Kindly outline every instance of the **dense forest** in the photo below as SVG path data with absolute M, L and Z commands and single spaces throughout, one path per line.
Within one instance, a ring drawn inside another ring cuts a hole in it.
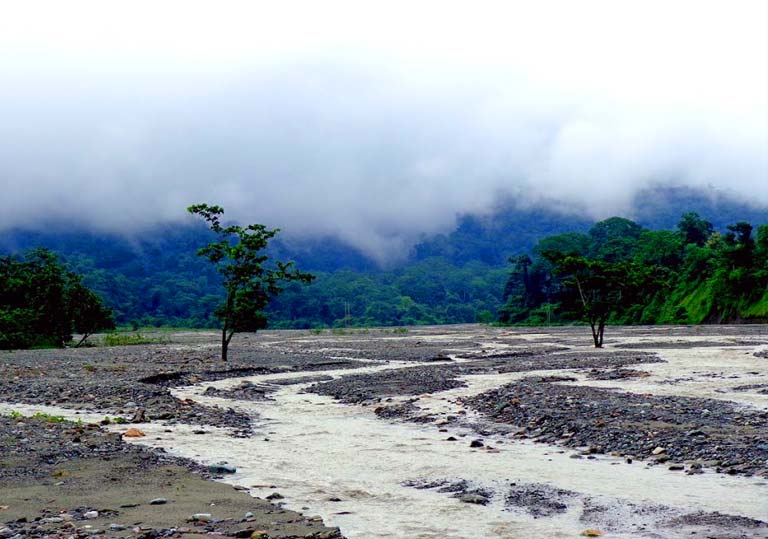
M 360 252 L 332 238 L 300 239 L 280 235 L 271 242 L 267 252 L 278 260 L 295 260 L 298 267 L 317 276 L 311 285 L 292 284 L 267 308 L 271 328 L 299 328 L 479 322 L 542 323 L 584 318 L 558 295 L 569 276 L 556 274 L 543 254 L 559 241 L 579 255 L 600 261 L 606 249 L 619 249 L 622 262 L 659 266 L 656 280 L 643 282 L 649 292 L 637 300 L 643 309 L 612 311 L 610 321 L 620 323 L 712 322 L 764 319 L 765 315 L 760 263 L 765 264 L 763 228 L 756 228 L 746 239 L 743 231 L 726 228 L 741 221 L 768 223 L 768 211 L 712 192 L 667 188 L 641 193 L 635 202 L 634 221 L 620 238 L 600 238 L 593 221 L 576 212 L 556 211 L 554 205 L 520 206 L 507 200 L 485 215 L 460 215 L 455 229 L 443 235 L 422 238 L 405 257 L 384 270 Z M 83 284 L 100 295 L 121 326 L 218 327 L 214 312 L 224 295 L 219 274 L 195 253 L 214 238 L 209 230 L 196 222 L 183 225 L 157 227 L 129 235 L 107 234 L 46 226 L 45 231 L 15 230 L 0 232 L 0 253 L 22 253 L 36 247 L 46 247 L 57 253 L 68 270 L 82 276 Z M 693 209 L 712 222 L 704 243 L 686 241 L 676 227 L 682 213 Z M 520 256 L 530 256 L 528 289 L 522 293 Z
M 512 260 L 514 267 L 505 289 L 506 304 L 500 311 L 500 320 L 504 322 L 537 324 L 583 320 L 600 329 L 606 324 L 718 323 L 768 320 L 768 223 L 755 228 L 744 220 L 728 226 L 724 233 L 717 232 L 711 223 L 692 212 L 683 215 L 676 230 L 649 230 L 632 221 L 616 217 L 596 223 L 587 233 L 568 233 L 549 236 L 540 240 L 533 250 L 533 258 L 523 254 Z
M 63 346 L 71 341 L 75 332 L 81 336 L 76 345 L 81 344 L 94 332 L 115 328 L 111 311 L 103 306 L 101 298 L 82 284 L 82 277 L 66 269 L 59 261 L 56 255 L 44 249 L 35 249 L 23 256 L 10 256 L 0 257 L 0 349 Z

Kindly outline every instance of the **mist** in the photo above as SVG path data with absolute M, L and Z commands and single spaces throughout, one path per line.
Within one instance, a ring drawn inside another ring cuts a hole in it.
M 739 2 L 572 2 L 447 4 L 439 2 L 381 4 L 374 8 L 359 2 L 287 2 L 277 6 L 254 3 L 135 2 L 121 7 L 101 2 L 32 3 L 2 8 L 0 19 L 0 228 L 55 226 L 132 233 L 162 222 L 189 222 L 185 207 L 198 201 L 221 204 L 232 219 L 281 227 L 288 238 L 335 236 L 379 260 L 400 256 L 422 235 L 450 230 L 459 214 L 489 212 L 502 196 L 524 205 L 543 202 L 598 218 L 631 211 L 634 194 L 655 184 L 716 188 L 757 204 L 768 204 L 768 6 L 758 0 Z

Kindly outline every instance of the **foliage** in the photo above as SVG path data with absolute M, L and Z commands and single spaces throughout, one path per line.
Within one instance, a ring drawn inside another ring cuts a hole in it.
M 123 346 L 166 343 L 169 341 L 162 337 L 154 337 L 146 336 L 140 333 L 136 333 L 132 334 L 128 333 L 110 333 L 104 335 L 102 340 L 103 346 Z
M 521 206 L 502 201 L 492 212 L 481 216 L 458 215 L 456 229 L 441 235 L 422 238 L 411 251 L 382 269 L 360 252 L 338 240 L 326 238 L 282 240 L 282 234 L 272 239 L 265 252 L 272 259 L 297 261 L 297 266 L 318 276 L 311 287 L 288 282 L 282 295 L 272 299 L 265 311 L 272 327 L 297 329 L 422 324 L 483 322 L 490 315 L 507 323 L 538 324 L 573 323 L 563 313 L 561 281 L 552 277 L 552 265 L 540 255 L 547 250 L 566 250 L 585 257 L 598 256 L 593 250 L 592 221 L 563 212 L 556 205 Z M 607 323 L 693 323 L 768 319 L 758 268 L 715 272 L 720 261 L 712 252 L 726 252 L 728 230 L 725 225 L 739 222 L 768 223 L 768 210 L 711 192 L 658 187 L 640 195 L 634 206 L 635 223 L 643 226 L 625 261 L 654 267 L 654 285 L 643 291 L 633 310 L 615 312 Z M 222 277 L 213 265 L 195 254 L 198 247 L 219 239 L 202 221 L 187 225 L 167 224 L 127 235 L 90 232 L 81 229 L 9 230 L 0 232 L 0 252 L 19 253 L 32 247 L 45 246 L 55 250 L 68 269 L 84 276 L 82 284 L 102 297 L 120 325 L 144 333 L 158 327 L 211 328 L 220 326 L 215 311 L 225 298 Z M 765 260 L 768 249 L 768 224 L 752 230 L 754 260 Z M 695 213 L 692 224 L 701 228 L 706 241 L 686 237 L 677 228 L 683 213 Z M 511 277 L 507 260 L 530 256 L 527 285 L 520 272 Z M 754 291 L 735 303 L 727 290 L 738 281 L 744 286 L 754 286 Z M 15 324 L 23 331 L 29 324 L 21 311 L 6 317 L 7 328 Z M 620 249 L 621 237 L 610 244 Z M 745 275 L 756 277 L 751 285 Z M 725 292 L 722 302 L 716 296 Z
M 278 298 L 272 301 L 269 310 L 275 328 L 328 328 L 420 325 L 424 324 L 469 323 L 493 320 L 495 312 L 502 303 L 502 292 L 507 272 L 501 268 L 493 268 L 477 262 L 457 267 L 440 258 L 433 258 L 396 270 L 365 274 L 351 271 L 340 271 L 333 273 L 318 273 L 316 282 L 311 287 L 301 287 L 291 283 Z
M 282 284 L 292 281 L 310 283 L 315 277 L 292 268 L 293 262 L 274 261 L 274 267 L 265 267 L 269 258 L 265 251 L 269 241 L 278 233 L 278 229 L 267 229 L 263 224 L 251 224 L 244 228 L 237 225 L 222 226 L 221 219 L 224 211 L 221 207 L 199 204 L 188 207 L 190 213 L 200 216 L 217 236 L 217 240 L 198 250 L 198 255 L 206 258 L 214 265 L 221 276 L 226 298 L 213 313 L 222 323 L 221 358 L 226 362 L 229 343 L 235 332 L 256 331 L 266 327 L 267 321 L 265 310 L 271 298 L 283 291 Z
M 535 259 L 515 258 L 506 286 L 506 303 L 500 311 L 500 320 L 506 323 L 540 323 L 542 309 L 546 308 L 549 321 L 557 323 L 585 320 L 592 327 L 595 346 L 602 345 L 602 331 L 607 324 L 713 323 L 768 320 L 768 225 L 759 225 L 755 239 L 752 226 L 743 220 L 727 227 L 725 235 L 714 231 L 712 225 L 693 212 L 683 214 L 676 230 L 648 230 L 626 219 L 613 218 L 597 223 L 588 234 L 564 234 L 543 238 L 534 249 Z
M 9 256 L 0 258 L 0 349 L 54 346 L 60 347 L 71 341 L 73 332 L 83 335 L 78 345 L 82 344 L 88 336 L 97 331 L 113 328 L 114 324 L 111 312 L 102 305 L 100 297 L 83 285 L 81 276 L 66 270 L 55 255 L 46 249 L 35 249 L 23 257 Z
M 67 421 L 63 416 L 57 416 L 42 412 L 38 412 L 30 416 L 34 419 L 36 419 L 51 423 L 63 423 Z

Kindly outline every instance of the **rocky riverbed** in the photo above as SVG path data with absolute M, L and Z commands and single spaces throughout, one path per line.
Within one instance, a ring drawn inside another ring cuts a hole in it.
M 571 537 L 590 530 L 612 537 L 768 537 L 768 460 L 768 363 L 768 329 L 760 327 L 609 328 L 605 350 L 592 350 L 584 328 L 497 328 L 462 326 L 337 332 L 270 332 L 236 336 L 228 364 L 217 360 L 214 333 L 169 334 L 161 345 L 4 353 L 0 365 L 0 399 L 7 414 L 15 401 L 49 410 L 65 409 L 75 422 L 62 422 L 54 415 L 31 417 L 28 409 L 0 420 L 0 516 L 2 537 L 75 536 L 152 537 L 209 534 L 242 537 L 453 537 L 524 537 L 522 530 L 548 537 Z M 382 452 L 388 442 L 390 453 L 373 467 L 357 468 L 357 455 Z M 624 492 L 606 483 L 613 465 L 617 478 L 631 478 L 635 485 Z M 405 499 L 418 492 L 413 501 L 390 509 L 387 500 Z M 136 438 L 120 436 L 133 427 L 147 434 Z M 451 464 L 466 450 L 468 459 L 460 469 Z M 221 477 L 230 484 L 211 482 L 211 475 L 236 470 Z M 684 494 L 688 482 L 704 496 Z M 474 522 L 466 532 L 456 519 Z
M 105 537 L 143 539 L 208 535 L 224 535 L 239 537 L 338 539 L 343 537 L 337 530 L 323 526 L 321 519 L 304 517 L 210 479 L 218 470 L 202 466 L 190 460 L 170 456 L 162 452 L 127 443 L 121 435 L 103 430 L 99 424 L 63 421 L 58 416 L 0 416 L 0 520 L 0 537 L 5 539 Z

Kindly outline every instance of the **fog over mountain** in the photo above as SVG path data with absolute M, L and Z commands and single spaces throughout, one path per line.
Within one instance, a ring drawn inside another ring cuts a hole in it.
M 402 254 L 421 235 L 443 232 L 455 225 L 456 214 L 489 212 L 500 198 L 513 198 L 523 205 L 543 202 L 598 218 L 630 211 L 633 195 L 650 186 L 669 183 L 727 192 L 757 204 L 768 204 L 768 6 L 764 1 L 679 1 L 673 2 L 418 2 L 137 2 L 18 2 L 0 12 L 0 229 L 55 225 L 132 232 L 161 222 L 186 221 L 185 206 L 201 201 L 222 204 L 231 218 L 281 227 L 289 237 L 334 235 L 379 259 Z

